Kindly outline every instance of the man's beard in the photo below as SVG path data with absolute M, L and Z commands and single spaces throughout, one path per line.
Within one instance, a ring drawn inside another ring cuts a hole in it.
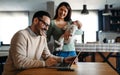
M 40 35 L 47 37 L 46 36 L 46 31 L 47 33 L 46 29 L 41 29 L 40 31 Z
M 37 25 L 40 23 L 36 24 L 37 35 L 39 35 L 46 36 L 46 32 L 47 32 L 46 28 L 44 28 L 38 29 Z

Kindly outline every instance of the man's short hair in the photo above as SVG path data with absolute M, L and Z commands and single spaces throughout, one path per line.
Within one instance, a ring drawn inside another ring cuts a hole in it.
M 34 18 L 39 18 L 37 17 L 42 18 L 44 16 L 46 16 L 50 18 L 51 18 L 50 14 L 48 12 L 44 11 L 38 11 L 33 15 L 32 22 Z

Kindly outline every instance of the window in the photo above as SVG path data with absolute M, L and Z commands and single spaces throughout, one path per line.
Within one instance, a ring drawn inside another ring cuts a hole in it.
M 82 24 L 82 29 L 84 32 L 84 43 L 89 42 L 95 42 L 96 40 L 96 31 L 98 31 L 98 12 L 96 11 L 89 11 L 89 14 L 87 15 L 82 15 L 80 11 L 73 11 L 72 14 L 72 20 L 74 21 L 75 20 L 79 20 Z
M 7 11 L 8 12 L 3 11 L 1 12 L 0 13 L 0 41 L 2 41 L 4 45 L 5 44 L 10 44 L 11 39 L 13 36 L 17 31 L 25 28 L 28 27 L 29 22 L 28 17 L 28 12 L 21 12 L 23 11 L 19 12 Z

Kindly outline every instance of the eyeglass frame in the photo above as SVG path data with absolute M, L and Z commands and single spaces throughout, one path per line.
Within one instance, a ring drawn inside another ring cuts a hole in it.
M 42 19 L 38 18 L 39 21 L 43 22 L 46 27 L 49 27 L 49 24 L 48 24 L 44 21 Z

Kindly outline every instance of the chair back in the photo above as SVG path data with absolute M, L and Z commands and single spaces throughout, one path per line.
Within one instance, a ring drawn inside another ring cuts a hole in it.
M 115 41 L 116 43 L 120 43 L 120 36 L 116 37 Z

